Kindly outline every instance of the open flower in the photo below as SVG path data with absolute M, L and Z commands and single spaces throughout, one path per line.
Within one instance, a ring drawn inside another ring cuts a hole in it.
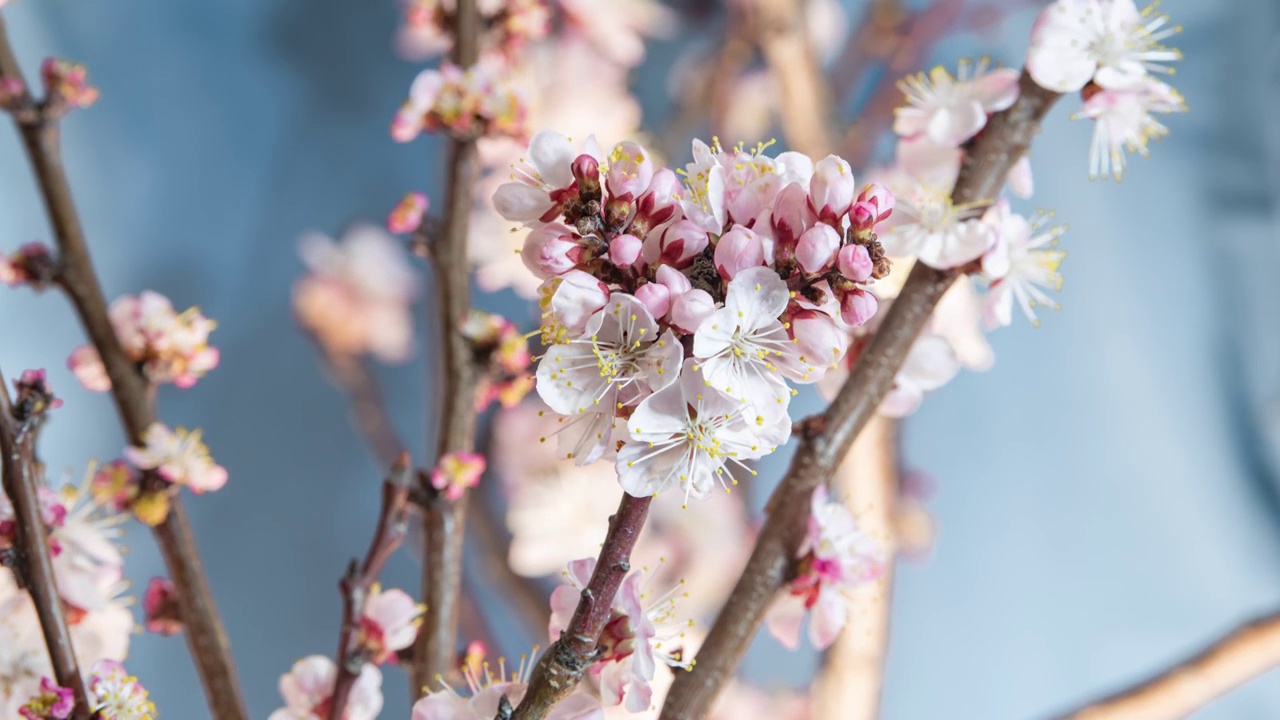
M 1018 97 L 1018 71 L 1010 69 L 998 69 L 987 73 L 988 61 L 984 59 L 976 63 L 962 62 L 955 78 L 942 66 L 935 67 L 929 74 L 919 73 L 899 81 L 899 88 L 905 93 L 909 106 L 896 109 L 894 132 L 906 137 L 926 136 L 932 142 L 945 146 L 960 146 L 984 128 L 989 114 L 1009 108 Z
M 86 686 L 90 707 L 101 720 L 152 720 L 156 715 L 154 704 L 150 701 L 146 689 L 139 683 L 137 678 L 129 675 L 121 663 L 111 660 L 104 660 L 94 664 Z
M 112 303 L 109 312 L 111 322 L 127 358 L 141 366 L 144 374 L 151 383 L 172 383 L 181 388 L 189 388 L 219 364 L 220 352 L 208 344 L 209 335 L 216 327 L 216 323 L 203 315 L 196 306 L 178 314 L 167 297 L 151 291 L 145 291 L 137 296 L 123 295 Z M 86 345 L 76 349 L 68 359 L 68 366 L 87 389 L 95 391 L 107 391 L 111 385 L 94 346 Z
M 471 452 L 458 451 L 448 453 L 441 457 L 431 475 L 432 486 L 444 497 L 451 501 L 456 501 L 464 495 L 466 490 L 477 486 L 484 472 L 486 463 L 484 456 Z
M 1170 131 L 1153 115 L 1187 111 L 1185 101 L 1175 89 L 1153 78 L 1143 77 L 1126 87 L 1115 89 L 1101 89 L 1090 94 L 1079 117 L 1086 117 L 1095 121 L 1095 129 L 1090 150 L 1090 179 L 1112 177 L 1117 180 L 1122 179 L 1126 164 L 1125 152 L 1147 157 L 1149 153 L 1149 142 L 1165 137 Z
M 1040 304 L 1057 309 L 1057 304 L 1043 291 L 1047 289 L 1059 291 L 1064 280 L 1058 269 L 1067 253 L 1056 248 L 1056 241 L 1065 231 L 1065 227 L 1057 226 L 1041 232 L 1048 215 L 1039 216 L 1034 222 L 1011 212 L 1006 201 L 991 207 L 986 216 L 986 221 L 996 227 L 1000 239 L 997 245 L 999 258 L 993 261 L 984 260 L 984 269 L 991 279 L 986 301 L 985 319 L 988 327 L 1008 326 L 1012 321 L 1012 311 L 1015 301 L 1034 327 L 1040 325 L 1034 310 Z
M 989 225 L 982 222 L 976 208 L 954 204 L 952 200 L 950 185 L 936 185 L 917 183 L 908 188 L 896 188 L 896 205 L 892 227 L 879 238 L 890 256 L 913 256 L 931 267 L 942 269 L 954 268 L 981 257 L 994 243 L 995 237 Z
M 74 708 L 74 694 L 71 689 L 58 686 L 54 681 L 47 677 L 40 680 L 40 694 L 33 698 L 19 710 L 19 714 L 27 720 L 66 720 Z
M 383 591 L 380 585 L 374 584 L 365 600 L 360 623 L 360 646 L 368 655 L 371 662 L 380 664 L 392 660 L 397 652 L 412 645 L 416 637 L 425 607 L 413 600 L 409 594 L 399 589 Z
M 1179 27 L 1168 26 L 1169 17 L 1163 14 L 1139 11 L 1132 0 L 1057 0 L 1042 11 L 1033 29 L 1026 64 L 1028 72 L 1039 85 L 1055 92 L 1064 93 L 1081 90 L 1091 79 L 1104 88 L 1119 88 L 1129 86 L 1151 72 L 1173 72 L 1162 63 L 1180 60 L 1182 56 L 1178 50 L 1164 47 L 1160 42 L 1180 31 Z
M 149 427 L 143 437 L 145 445 L 141 447 L 129 446 L 124 451 L 125 457 L 139 469 L 155 469 L 162 478 L 177 485 L 185 485 L 197 494 L 220 489 L 227 482 L 228 472 L 214 462 L 202 440 L 200 430 L 188 431 L 183 428 L 171 429 L 158 421 Z
M 923 400 L 925 393 L 939 388 L 951 381 L 959 371 L 960 365 L 953 348 L 945 339 L 937 335 L 927 334 L 917 339 L 894 379 L 894 386 L 885 397 L 878 409 L 879 414 L 887 417 L 900 418 L 913 413 Z
M 599 159 L 602 153 L 594 138 L 589 136 L 581 153 L 576 149 L 568 138 L 558 133 L 544 130 L 534 134 L 529 143 L 527 155 L 513 169 L 512 176 L 513 182 L 504 183 L 497 188 L 493 196 L 494 207 L 501 216 L 511 221 L 524 222 L 535 220 L 546 215 L 559 207 L 565 193 L 575 181 L 571 168 L 576 158 L 583 154 Z
M 298 660 L 288 673 L 280 678 L 279 687 L 286 706 L 273 712 L 267 720 L 327 720 L 329 705 L 337 675 L 337 669 L 332 660 L 324 656 L 314 655 Z M 372 720 L 378 716 L 383 704 L 381 671 L 376 665 L 365 663 L 350 692 L 342 720 Z
M 441 679 L 439 689 L 418 700 L 413 706 L 411 720 L 490 720 L 518 705 L 527 691 L 527 676 L 533 670 L 528 656 L 522 655 L 520 663 L 514 673 L 508 678 L 505 661 L 500 658 L 496 674 L 487 663 L 482 663 L 480 670 L 476 669 L 475 663 L 469 662 L 462 669 L 468 692 L 465 696 L 459 693 Z M 547 720 L 605 720 L 599 700 L 578 689 L 553 706 L 546 716 Z M 274 717 L 269 720 L 292 720 Z

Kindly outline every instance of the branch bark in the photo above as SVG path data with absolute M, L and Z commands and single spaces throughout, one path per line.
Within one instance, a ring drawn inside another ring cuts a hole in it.
M 664 720 L 691 720 L 704 717 L 718 693 L 738 666 L 772 599 L 794 575 L 794 559 L 806 526 L 809 499 L 816 486 L 826 483 L 893 384 L 894 377 L 939 300 L 958 274 L 955 270 L 937 270 L 917 262 L 879 330 L 819 423 L 808 423 L 788 471 L 767 505 L 768 515 L 745 570 L 704 642 L 692 672 L 678 674 L 660 717 Z M 993 202 L 1011 167 L 1026 151 L 1043 118 L 1059 95 L 1039 87 L 1024 73 L 1020 81 L 1021 95 L 1012 107 L 991 117 L 986 128 L 968 150 L 952 196 L 955 203 Z
M 630 555 L 646 519 L 652 497 L 639 498 L 624 494 L 617 511 L 610 519 L 610 526 L 595 568 L 567 629 L 542 655 L 530 676 L 526 695 L 509 720 L 542 720 L 555 704 L 571 693 L 595 659 L 600 636 L 611 616 L 613 599 L 630 568 Z
M 1253 620 L 1237 628 L 1196 655 L 1144 682 L 1061 716 L 1061 720 L 1172 720 L 1185 717 L 1220 696 L 1265 672 L 1280 666 L 1280 611 Z
M 41 117 L 39 113 L 16 113 L 15 122 L 40 189 L 59 252 L 62 269 L 57 283 L 67 293 L 91 342 L 96 347 L 112 383 L 112 395 L 129 440 L 137 445 L 155 416 L 145 379 L 124 353 L 109 319 L 106 302 L 90 257 L 61 156 L 58 125 Z M 175 585 L 189 651 L 196 665 L 213 715 L 221 720 L 247 720 L 247 715 L 227 640 L 181 499 L 174 495 L 168 517 L 152 530 Z M 9 43 L 4 21 L 0 18 L 0 76 L 26 83 Z
M 479 168 L 475 140 L 457 138 L 450 140 L 444 222 L 441 236 L 431 241 L 439 298 L 436 321 L 441 325 L 443 358 L 440 376 L 434 386 L 442 395 L 437 459 L 448 453 L 473 450 L 476 424 L 475 395 L 476 372 L 470 344 L 459 328 L 470 307 L 470 285 L 466 249 L 469 220 Z M 454 502 L 437 495 L 429 485 L 424 488 L 431 498 L 424 512 L 425 531 L 423 596 L 427 609 L 415 649 L 411 691 L 414 698 L 420 696 L 435 676 L 449 673 L 456 664 L 456 638 L 467 503 L 467 495 Z M 479 17 L 475 0 L 458 0 L 454 17 L 455 27 L 454 62 L 465 69 L 478 59 Z
M 37 613 L 57 684 L 73 691 L 75 704 L 72 715 L 75 720 L 89 720 L 90 711 L 83 681 L 74 652 L 61 598 L 58 592 L 39 498 L 33 447 L 34 433 L 14 416 L 14 409 L 3 376 L 0 372 L 0 465 L 3 471 L 3 486 L 12 506 L 17 532 L 13 569 L 19 585 L 29 592 Z
M 760 50 L 777 81 L 781 95 L 781 117 L 783 133 L 792 149 L 816 158 L 825 155 L 833 147 L 829 135 L 832 118 L 830 93 L 820 67 L 812 52 L 805 25 L 804 0 L 754 0 L 751 9 L 751 19 Z
M 362 562 L 353 560 L 339 584 L 343 599 L 343 619 L 339 648 L 336 656 L 337 674 L 327 717 L 331 720 L 341 720 L 351 691 L 367 658 L 353 649 L 358 647 L 361 621 L 365 602 L 372 586 L 377 583 L 386 562 L 403 541 L 406 530 L 412 472 L 408 452 L 402 451 L 391 467 L 382 487 L 382 502 L 379 517 L 370 546 Z

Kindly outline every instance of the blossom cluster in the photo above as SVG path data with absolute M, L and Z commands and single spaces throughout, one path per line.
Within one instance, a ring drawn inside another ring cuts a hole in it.
M 532 361 L 525 334 L 510 320 L 494 314 L 471 310 L 461 326 L 461 331 L 470 343 L 476 364 L 480 371 L 476 393 L 476 409 L 481 411 L 496 401 L 506 408 L 515 407 L 533 387 L 533 379 L 528 371 Z
M 46 101 L 50 108 L 62 111 L 71 108 L 87 108 L 96 102 L 99 96 L 99 91 L 88 83 L 88 70 L 82 65 L 55 58 L 48 58 L 41 64 L 41 76 L 46 92 Z
M 153 526 L 163 521 L 167 516 L 170 505 L 170 491 L 183 485 L 196 494 L 220 490 L 228 480 L 228 471 L 214 461 L 199 429 L 189 431 L 181 427 L 174 429 L 156 421 L 145 431 L 141 446 L 130 445 L 123 450 L 124 457 L 103 465 L 93 476 L 89 489 L 98 503 L 117 512 L 129 511 L 142 523 Z M 148 477 L 158 478 L 159 484 L 148 482 Z M 140 471 L 153 471 L 149 477 Z
M 694 160 L 684 169 L 685 183 L 671 169 L 655 167 L 647 149 L 633 142 L 619 143 L 606 155 L 589 140 L 580 152 L 562 135 L 545 131 L 533 137 L 528 158 L 496 192 L 494 204 L 505 217 L 531 228 L 521 254 L 525 265 L 541 279 L 542 339 L 548 347 L 537 370 L 537 391 L 546 404 L 565 418 L 559 434 L 566 456 L 581 464 L 616 454 L 618 477 L 625 491 L 643 497 L 677 485 L 688 495 L 703 496 L 718 484 L 728 490 L 734 469 L 769 453 L 790 436 L 790 382 L 814 383 L 844 358 L 849 330 L 868 321 L 878 305 L 866 287 L 890 270 L 873 228 L 892 213 L 892 195 L 872 185 L 859 192 L 848 163 L 832 155 L 816 163 L 797 152 L 768 157 L 763 146 L 751 151 L 694 143 Z M 615 441 L 615 425 L 627 426 Z
M 218 350 L 208 344 L 209 336 L 216 326 L 215 322 L 203 316 L 197 307 L 193 307 L 181 313 L 177 313 L 167 297 L 151 291 L 145 291 L 138 296 L 125 295 L 114 301 L 109 308 L 110 320 L 126 356 L 138 365 L 149 382 L 155 384 L 172 383 L 181 388 L 191 388 L 202 377 L 217 366 L 220 357 Z M 110 391 L 111 383 L 97 350 L 93 345 L 84 345 L 75 349 L 68 360 L 68 366 L 86 389 L 99 392 Z
M 486 52 L 506 57 L 516 54 L 529 42 L 545 37 L 549 30 L 551 11 L 545 0 L 482 0 L 475 5 L 486 30 L 482 35 Z M 396 40 L 397 47 L 403 57 L 415 60 L 424 60 L 449 51 L 454 43 L 450 29 L 456 9 L 455 0 L 406 0 L 403 4 L 403 24 Z
M 482 62 L 463 69 L 450 63 L 443 64 L 437 69 L 423 70 L 413 81 L 407 98 L 392 120 L 391 137 L 399 142 L 410 142 L 423 132 L 446 131 L 458 136 L 473 137 L 488 135 L 504 135 L 518 138 L 525 134 L 525 108 L 523 98 L 507 80 L 505 67 L 500 63 Z
M 135 677 L 129 675 L 121 663 L 111 660 L 100 660 L 92 667 L 86 684 L 87 700 L 95 718 L 102 720 L 153 720 L 157 711 L 146 690 Z M 70 718 L 74 705 L 74 695 L 70 689 L 61 687 L 47 677 L 41 680 L 39 693 L 19 709 L 19 714 L 27 720 L 63 720 Z

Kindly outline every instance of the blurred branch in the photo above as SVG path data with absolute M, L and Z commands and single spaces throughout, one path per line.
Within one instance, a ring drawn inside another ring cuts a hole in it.
M 339 648 L 336 656 L 337 674 L 327 716 L 328 720 L 342 720 L 349 695 L 367 659 L 360 653 L 353 650 L 358 646 L 361 620 L 364 612 L 364 604 L 373 585 L 377 583 L 386 562 L 404 540 L 411 486 L 410 458 L 407 451 L 402 451 L 396 459 L 383 483 L 381 509 L 371 544 L 362 563 L 353 559 L 339 584 L 343 599 L 343 618 Z
M 399 436 L 389 415 L 377 381 L 365 361 L 358 357 L 336 356 L 329 354 L 317 340 L 316 346 L 324 366 L 326 376 L 342 393 L 349 403 L 352 424 L 379 466 L 389 466 L 396 461 L 405 446 Z
M 830 133 L 830 124 L 833 120 L 830 95 L 826 80 L 812 51 L 806 30 L 804 0 L 750 0 L 748 16 L 753 36 L 776 79 L 781 97 L 780 109 L 783 132 L 790 148 L 816 158 L 828 154 L 833 148 Z
M 0 466 L 3 472 L 3 486 L 12 506 L 17 532 L 14 557 L 11 562 L 18 585 L 29 592 L 37 613 L 57 684 L 73 691 L 75 704 L 72 716 L 75 720 L 88 720 L 90 712 L 84 685 L 72 644 L 61 598 L 58 593 L 37 484 L 33 446 L 35 437 L 29 425 L 37 418 L 17 418 L 2 372 L 0 372 Z
M 475 140 L 454 138 L 449 143 L 443 228 L 439 237 L 430 239 L 429 248 L 434 262 L 438 300 L 436 323 L 440 325 L 442 358 L 439 377 L 432 387 L 442 396 L 437 460 L 452 452 L 473 450 L 476 423 L 475 398 L 476 373 L 470 343 L 460 330 L 470 305 L 470 282 L 466 248 L 469 221 L 479 169 Z M 435 676 L 454 670 L 467 502 L 466 493 L 454 502 L 438 494 L 424 479 L 424 489 L 430 499 L 424 510 L 424 549 L 423 602 L 428 605 L 415 647 L 411 692 L 416 699 Z M 477 62 L 479 42 L 479 16 L 475 0 L 458 0 L 454 16 L 454 63 L 465 69 Z
M 660 717 L 666 720 L 692 720 L 705 717 L 720 689 L 732 677 L 773 598 L 795 574 L 794 559 L 807 525 L 810 498 L 815 488 L 827 482 L 893 384 L 894 378 L 936 305 L 957 275 L 956 270 L 942 271 L 917 262 L 881 326 L 820 421 L 807 424 L 789 470 L 769 501 L 767 517 L 744 571 L 701 648 L 692 672 L 678 673 Z M 955 204 L 993 202 L 1012 166 L 1021 158 L 1058 95 L 1039 87 L 1024 73 L 1020 81 L 1021 95 L 1012 107 L 991 117 L 985 130 L 968 150 L 952 195 Z
M 1061 720 L 1172 720 L 1188 716 L 1212 700 L 1240 686 L 1259 675 L 1280 666 L 1280 611 L 1251 621 L 1237 628 L 1196 655 L 1144 682 L 1061 716 Z
M 96 347 L 112 385 L 111 392 L 124 427 L 131 443 L 141 444 L 144 431 L 156 420 L 148 385 L 138 368 L 125 356 L 109 318 L 104 294 L 94 271 L 61 156 L 59 128 L 27 94 L 23 99 L 26 109 L 12 114 L 40 189 L 59 252 L 62 269 L 57 282 L 70 299 L 92 344 Z M 221 720 L 248 720 L 229 646 L 181 499 L 174 494 L 167 518 L 152 529 L 175 587 L 189 649 L 198 671 L 213 715 Z M 4 21 L 0 18 L 0 80 L 14 80 L 27 87 L 8 40 Z

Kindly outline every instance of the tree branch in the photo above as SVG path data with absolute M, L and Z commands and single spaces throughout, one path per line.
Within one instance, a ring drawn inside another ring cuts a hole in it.
M 0 373 L 0 466 L 3 470 L 3 485 L 12 505 L 17 532 L 13 569 L 19 586 L 28 590 L 36 609 L 57 683 L 72 690 L 75 698 L 74 720 L 89 720 L 90 711 L 83 681 L 74 652 L 61 598 L 58 593 L 38 491 L 33 449 L 34 435 L 28 424 L 15 417 L 13 405 L 2 373 Z
M 103 292 L 94 271 L 61 156 L 58 126 L 36 113 L 14 113 L 14 119 L 41 192 L 60 254 L 61 272 L 57 281 L 70 299 L 91 342 L 96 347 L 112 384 L 112 396 L 131 443 L 140 444 L 142 435 L 155 418 L 145 379 L 124 353 L 110 321 Z M 190 653 L 196 665 L 213 715 L 221 720 L 248 720 L 225 632 L 217 611 L 180 497 L 173 496 L 168 517 L 153 530 L 176 588 Z M 0 19 L 0 76 L 26 83 L 11 49 L 3 19 Z
M 327 376 L 346 398 L 349 404 L 352 424 L 376 462 L 385 467 L 393 464 L 404 450 L 404 446 L 387 411 L 378 383 L 363 360 L 356 357 L 342 357 L 330 355 L 318 341 L 317 348 Z
M 1280 611 L 1253 620 L 1237 628 L 1196 655 L 1149 680 L 1061 716 L 1061 720 L 1171 720 L 1186 717 L 1212 700 L 1265 672 L 1280 666 Z
M 808 425 L 809 432 L 802 437 L 789 469 L 768 503 L 768 515 L 745 570 L 704 642 L 692 672 L 678 674 L 661 715 L 664 720 L 691 720 L 704 717 L 721 688 L 730 679 L 761 622 L 768 605 L 794 574 L 794 558 L 805 531 L 811 494 L 818 485 L 826 483 L 893 384 L 894 378 L 935 306 L 957 275 L 957 271 L 940 271 L 917 262 L 881 326 L 820 422 Z M 957 203 L 993 202 L 1011 167 L 1025 153 L 1043 118 L 1059 95 L 1039 87 L 1024 73 L 1020 81 L 1021 95 L 1012 107 L 991 117 L 986 128 L 969 149 L 951 197 Z
M 439 299 L 437 311 L 442 334 L 443 358 L 440 376 L 434 385 L 442 397 L 437 459 L 451 452 L 473 450 L 476 423 L 475 396 L 476 371 L 469 342 L 459 326 L 470 306 L 470 282 L 466 250 L 469 221 L 478 174 L 478 157 L 474 140 L 457 138 L 450 140 L 443 231 L 430 245 L 434 261 Z M 425 509 L 423 596 L 427 609 L 415 649 L 411 693 L 416 699 L 436 676 L 451 672 L 456 664 L 456 641 L 467 500 L 466 494 L 454 502 L 436 494 L 429 485 L 423 485 L 431 499 Z M 475 0 L 458 0 L 454 17 L 455 27 L 454 62 L 465 69 L 478 59 L 479 17 Z
M 754 0 L 750 11 L 756 39 L 765 60 L 776 78 L 782 96 L 780 109 L 783 132 L 790 148 L 816 158 L 829 153 L 832 147 L 828 131 L 832 120 L 831 100 L 825 79 L 810 46 L 805 26 L 804 0 Z
M 378 580 L 386 562 L 403 541 L 406 529 L 412 473 L 408 451 L 402 451 L 396 459 L 383 483 L 381 510 L 371 543 L 362 563 L 353 559 L 339 584 L 343 599 L 343 618 L 339 648 L 336 656 L 337 674 L 327 717 L 331 720 L 341 720 L 351 691 L 367 658 L 354 649 L 358 647 L 361 619 L 370 589 Z
M 614 596 L 630 568 L 630 555 L 646 519 L 652 496 L 638 498 L 624 493 L 617 511 L 610 519 L 610 526 L 593 573 L 566 630 L 542 655 L 530 676 L 526 695 L 509 720 L 542 720 L 555 704 L 571 693 L 596 657 L 598 640 L 611 616 Z

